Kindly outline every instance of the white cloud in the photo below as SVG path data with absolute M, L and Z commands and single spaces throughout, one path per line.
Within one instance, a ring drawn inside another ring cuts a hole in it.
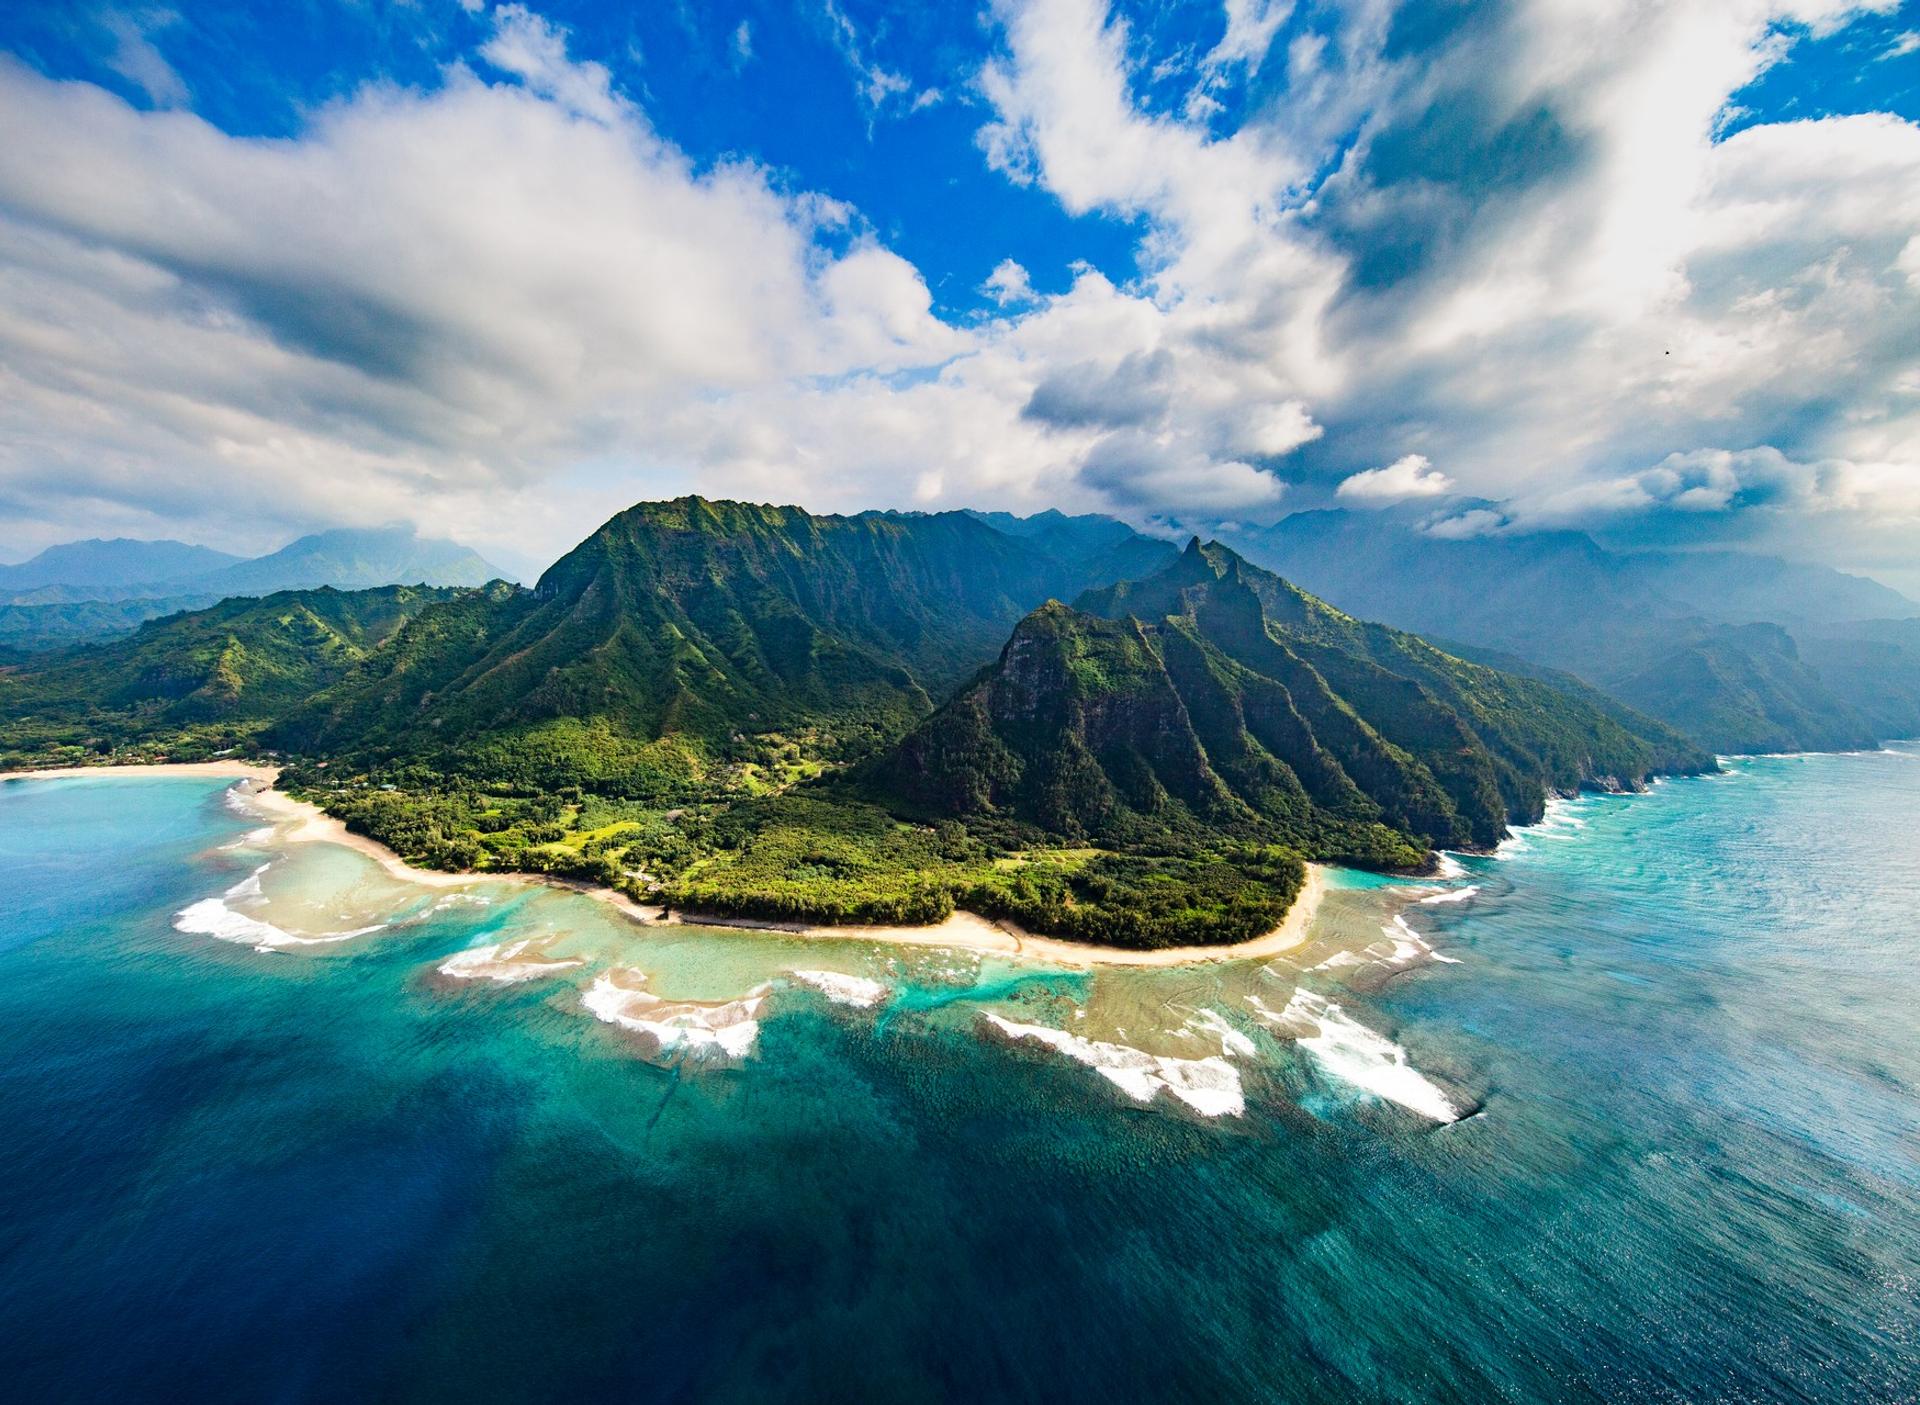
M 1223 0 L 1227 26 L 1222 38 L 1206 57 L 1204 67 L 1219 68 L 1239 63 L 1256 72 L 1263 61 L 1276 33 L 1286 22 L 1293 9 L 1292 0 Z
M 1431 467 L 1427 458 L 1419 454 L 1407 454 L 1389 465 L 1356 473 L 1340 482 L 1335 496 L 1368 505 L 1385 505 L 1419 498 L 1440 496 L 1453 492 L 1455 485 L 1447 475 Z
M 1508 520 L 1501 512 L 1491 509 L 1478 508 L 1455 514 L 1441 516 L 1423 525 L 1421 529 L 1426 535 L 1445 540 L 1467 540 L 1497 534 L 1509 526 Z
M 830 38 L 856 77 L 856 90 L 870 117 L 881 109 L 892 99 L 913 92 L 913 83 L 904 75 L 886 68 L 870 57 L 860 32 L 835 0 L 822 0 L 822 11 Z
M 1029 303 L 1035 298 L 1028 271 L 1019 263 L 1009 258 L 996 265 L 980 289 L 1001 306 Z
M 210 535 L 182 524 L 408 517 L 472 536 L 564 547 L 601 513 L 648 494 L 694 488 L 844 507 L 975 505 L 1260 516 L 1291 503 L 1460 493 L 1505 504 L 1439 518 L 1438 534 L 1683 517 L 1703 532 L 1740 518 L 1910 557 L 1920 528 L 1920 127 L 1885 113 L 1756 123 L 1727 137 L 1730 98 L 1770 65 L 1792 61 L 1795 25 L 1831 34 L 1858 8 L 1841 0 L 1516 0 L 1417 43 L 1390 43 L 1392 0 L 1303 8 L 1234 0 L 1197 81 L 1259 69 L 1274 98 L 1231 131 L 1147 107 L 1133 86 L 1157 56 L 1098 0 L 997 0 L 976 91 L 984 159 L 1072 211 L 1138 221 L 1139 276 L 1118 282 L 1084 268 L 1066 292 L 1042 296 L 1012 258 L 988 275 L 996 315 L 955 327 L 935 316 L 925 279 L 846 207 L 740 162 L 695 170 L 600 66 L 569 54 L 567 33 L 521 4 L 494 8 L 475 64 L 426 94 L 375 84 L 322 108 L 290 139 L 238 140 L 183 112 L 140 112 L 96 89 L 1 64 L 0 519 Z M 822 10 L 871 112 L 927 101 L 830 2 Z
M 156 106 L 171 107 L 184 105 L 190 96 L 186 83 L 154 44 L 151 36 L 178 23 L 180 17 L 171 10 L 151 8 L 128 10 L 107 10 L 100 21 L 113 39 L 113 46 L 105 60 L 108 67 L 140 88 Z
M 479 52 L 488 63 L 521 79 L 532 92 L 556 102 L 571 113 L 609 124 L 618 121 L 627 110 L 625 102 L 613 92 L 610 72 L 598 62 L 575 62 L 567 54 L 567 32 L 518 3 L 499 5 L 493 13 L 494 33 Z
M 686 411 L 727 419 L 728 399 L 780 386 L 939 365 L 965 342 L 936 318 L 917 272 L 867 237 L 829 258 L 814 236 L 847 215 L 834 203 L 778 193 L 755 167 L 731 165 L 696 174 L 588 69 L 572 76 L 556 68 L 542 28 L 507 16 L 513 47 L 495 53 L 526 80 L 524 88 L 457 73 L 434 95 L 374 87 L 321 111 L 297 141 L 236 139 L 187 114 L 139 112 L 89 84 L 57 83 L 0 59 L 0 230 L 0 517 L 80 524 L 111 502 L 138 528 L 212 522 L 222 535 L 320 520 L 411 518 L 485 539 L 538 533 L 557 549 L 582 531 L 544 481 L 555 475 L 591 512 L 633 497 L 650 473 L 697 476 L 699 435 Z

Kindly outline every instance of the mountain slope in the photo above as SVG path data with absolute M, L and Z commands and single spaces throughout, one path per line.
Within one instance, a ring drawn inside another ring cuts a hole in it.
M 305 536 L 268 555 L 235 564 L 197 580 L 194 587 L 223 595 L 261 594 L 326 586 L 350 590 L 397 584 L 478 587 L 502 574 L 473 551 L 454 542 L 420 537 L 408 526 L 367 529 L 335 529 Z
M 1430 510 L 1302 513 L 1238 538 L 1255 557 L 1351 612 L 1569 671 L 1717 751 L 1801 749 L 1853 745 L 1875 685 L 1869 670 L 1838 671 L 1831 677 L 1799 660 L 1777 629 L 1746 629 L 1767 611 L 1796 620 L 1795 635 L 1840 627 L 1815 623 L 1902 603 L 1905 598 L 1873 582 L 1825 569 L 1732 552 L 1639 554 L 1610 553 L 1582 533 L 1552 532 L 1445 539 L 1420 529 Z
M 115 589 L 184 580 L 205 575 L 239 564 L 243 558 L 206 548 L 169 540 L 147 541 L 121 538 L 109 540 L 92 539 L 52 546 L 24 563 L 0 566 L 0 591 L 10 599 L 16 594 L 51 586 Z
M 240 739 L 340 679 L 419 611 L 449 598 L 451 590 L 387 587 L 363 592 L 318 591 L 281 593 L 262 599 L 229 599 L 209 609 L 149 621 L 129 638 L 36 660 L 32 666 L 0 670 L 0 754 L 47 764 L 60 760 L 59 749 L 111 750 L 131 744 L 163 743 L 184 754 Z
M 206 594 L 113 601 L 91 600 L 72 603 L 20 604 L 0 605 L 0 648 L 22 652 L 43 652 L 130 633 L 143 622 L 184 611 L 202 609 L 218 602 Z
M 373 529 L 337 529 L 303 537 L 272 553 L 252 560 L 174 541 L 87 541 L 51 548 L 19 566 L 0 566 L 0 605 L 37 606 L 200 597 L 209 600 L 324 587 L 354 591 L 397 583 L 477 587 L 502 574 L 474 552 L 454 542 L 419 537 L 410 527 L 399 526 Z M 131 609 L 119 612 L 68 611 L 51 632 L 91 637 L 120 632 L 115 621 L 152 617 Z
M 427 755 L 444 768 L 469 774 L 652 790 L 795 740 L 816 756 L 850 755 L 901 733 L 957 681 L 993 655 L 1014 619 L 1052 595 L 1075 592 L 1101 577 L 960 513 L 839 516 L 691 497 L 637 506 L 609 521 L 545 573 L 534 592 L 493 592 L 421 618 L 374 661 L 276 732 L 288 746 L 380 757 Z
M 1886 738 L 1920 738 L 1920 618 L 1855 621 L 1806 631 L 1795 637 L 1801 657 L 1832 689 L 1860 712 L 1877 735 Z
M 1609 681 L 1610 692 L 1630 705 L 1656 711 L 1688 734 L 1712 739 L 1716 751 L 1743 753 L 1869 747 L 1876 744 L 1874 724 L 1856 708 L 1836 696 L 1819 674 L 1802 662 L 1793 639 L 1777 625 L 1757 624 L 1716 629 L 1655 654 L 1644 666 Z
M 1617 716 L 1541 683 L 1454 659 L 1413 636 L 1352 620 L 1221 547 L 1196 542 L 1172 566 L 1152 578 L 1088 593 L 1073 610 L 1053 603 L 1023 620 L 999 660 L 873 768 L 870 785 L 901 813 L 1013 819 L 1051 834 L 1123 844 L 1196 842 L 1212 837 L 1293 844 L 1312 854 L 1386 866 L 1413 865 L 1431 847 L 1489 847 L 1517 820 L 1538 819 L 1548 788 L 1636 785 L 1657 771 L 1708 768 L 1712 759 L 1647 719 Z

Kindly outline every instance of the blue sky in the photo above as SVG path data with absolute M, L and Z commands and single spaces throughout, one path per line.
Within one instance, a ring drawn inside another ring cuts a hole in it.
M 691 489 L 812 505 L 1102 509 L 1169 531 L 1320 506 L 1429 502 L 1439 532 L 1581 526 L 1623 545 L 1747 543 L 1901 578 L 1920 538 L 1920 14 L 1885 0 L 1678 0 L 1674 3 L 1099 4 L 1097 0 L 1003 0 L 978 8 L 853 3 L 82 5 L 17 0 L 0 14 L 0 118 L 17 136 L 0 160 L 0 413 L 0 552 L 83 534 L 173 535 L 251 550 L 319 524 L 407 519 L 536 565 L 630 499 Z

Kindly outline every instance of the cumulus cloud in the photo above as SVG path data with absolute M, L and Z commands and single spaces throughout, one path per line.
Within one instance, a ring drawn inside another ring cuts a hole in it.
M 0 65 L 0 512 L 57 533 L 76 523 L 136 531 L 234 519 L 414 518 L 476 539 L 568 544 L 593 516 L 639 496 L 694 487 L 840 508 L 879 504 L 1115 509 L 1138 519 L 1276 514 L 1290 505 L 1464 496 L 1500 503 L 1439 516 L 1428 530 L 1460 534 L 1568 523 L 1630 533 L 1684 520 L 1688 532 L 1850 545 L 1855 566 L 1912 554 L 1920 510 L 1920 127 L 1888 113 L 1732 121 L 1736 93 L 1867 6 L 1842 0 L 1523 0 L 1501 7 L 1442 7 L 1425 26 L 1397 26 L 1395 0 L 1295 9 L 1273 0 L 1228 0 L 1214 47 L 1182 61 L 1206 93 L 1244 98 L 1230 130 L 1222 106 L 1153 107 L 1136 91 L 1151 46 L 1100 0 L 993 0 L 976 87 L 979 160 L 1074 214 L 1126 218 L 1141 232 L 1133 278 L 1081 269 L 1066 292 L 1044 295 L 1011 257 L 986 278 L 990 314 L 955 325 L 936 316 L 926 280 L 853 210 L 740 160 L 697 169 L 560 27 L 519 3 L 480 19 L 481 47 L 426 92 L 373 83 L 318 110 L 287 140 L 234 138 L 185 111 L 142 111 L 99 90 Z M 834 2 L 820 11 L 871 112 L 916 100 Z
M 1336 497 L 1367 505 L 1386 505 L 1412 499 L 1441 496 L 1453 492 L 1455 485 L 1447 475 L 1431 467 L 1427 458 L 1419 454 L 1407 454 L 1388 466 L 1361 471 L 1343 480 L 1336 490 Z
M 287 518 L 442 516 L 479 537 L 510 531 L 493 512 L 562 470 L 615 458 L 692 473 L 685 446 L 654 434 L 669 410 L 777 384 L 938 365 L 963 339 L 932 315 L 926 287 L 910 264 L 863 235 L 847 241 L 843 206 L 777 191 L 758 168 L 733 163 L 698 173 L 611 90 L 604 68 L 567 64 L 551 26 L 504 6 L 484 57 L 519 81 L 493 82 L 459 71 L 431 95 L 375 86 L 320 111 L 296 142 L 233 138 L 188 113 L 142 113 L 91 85 L 54 82 L 3 59 L 0 63 L 0 264 L 0 376 L 6 383 L 0 470 L 8 495 L 72 522 L 102 503 L 191 517 L 196 489 L 233 508 Z M 823 230 L 846 246 L 837 257 L 821 251 Z
M 493 13 L 495 32 L 479 51 L 487 63 L 522 80 L 531 91 L 554 101 L 569 112 L 607 124 L 617 121 L 625 110 L 624 101 L 613 92 L 611 75 L 604 65 L 591 61 L 577 62 L 568 57 L 565 32 L 520 4 L 502 4 Z
M 1462 512 L 1439 515 L 1423 524 L 1420 529 L 1427 535 L 1444 540 L 1465 540 L 1493 535 L 1507 529 L 1510 524 L 1508 518 L 1498 510 L 1487 508 L 1474 508 Z
M 995 266 L 982 286 L 982 290 L 1002 307 L 1032 302 L 1035 297 L 1028 270 L 1012 258 L 1002 260 Z M 1920 240 L 1916 240 L 1916 249 L 1920 249 Z

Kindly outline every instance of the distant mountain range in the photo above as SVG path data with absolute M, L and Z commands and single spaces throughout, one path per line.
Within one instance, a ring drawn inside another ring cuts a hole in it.
M 1876 582 L 1824 568 L 1739 552 L 1618 553 L 1577 532 L 1504 533 L 1456 539 L 1427 530 L 1432 508 L 1376 512 L 1339 510 L 1294 514 L 1271 528 L 1239 531 L 1231 538 L 1246 554 L 1350 612 L 1430 635 L 1448 646 L 1513 667 L 1566 670 L 1722 752 L 1850 748 L 1920 730 L 1920 650 L 1899 623 L 1920 616 L 1920 604 Z
M 124 634 L 149 618 L 206 606 L 226 598 L 330 586 L 348 591 L 392 584 L 478 586 L 502 574 L 478 554 L 454 542 L 420 537 L 408 526 L 367 529 L 336 529 L 303 537 L 272 553 L 252 560 L 174 541 L 90 540 L 51 547 L 23 564 L 0 566 L 0 646 L 30 651 Z

